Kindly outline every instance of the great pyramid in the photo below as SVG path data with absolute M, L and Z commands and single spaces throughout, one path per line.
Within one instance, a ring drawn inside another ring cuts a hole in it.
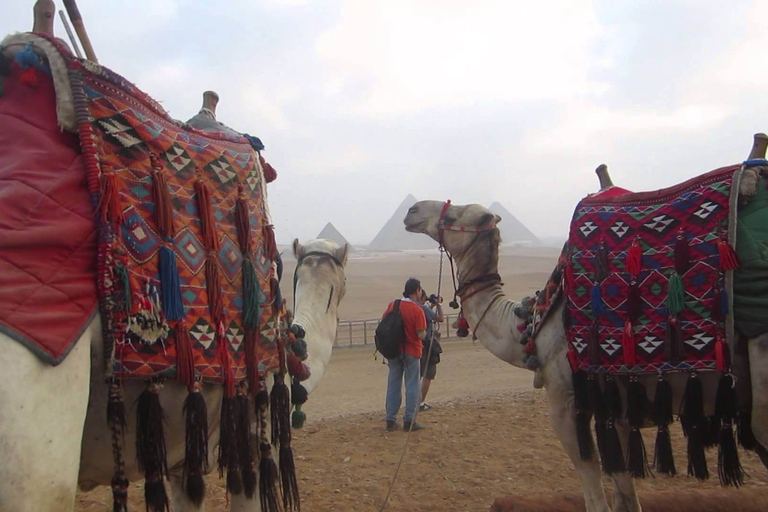
M 350 249 L 348 249 L 349 253 L 357 252 L 354 248 L 339 231 L 335 227 L 332 223 L 328 222 L 325 226 L 317 236 L 316 239 L 326 239 L 331 240 L 337 243 L 342 248 L 346 243 Z
M 423 234 L 410 233 L 405 230 L 403 221 L 410 207 L 417 202 L 416 198 L 409 194 L 400 205 L 368 246 L 368 251 L 389 251 L 420 250 L 437 249 L 437 243 L 427 236 Z
M 500 216 L 502 220 L 498 225 L 502 240 L 503 245 L 520 243 L 524 242 L 536 244 L 540 243 L 537 237 L 514 216 L 499 203 L 495 202 L 489 206 L 489 210 L 495 214 Z

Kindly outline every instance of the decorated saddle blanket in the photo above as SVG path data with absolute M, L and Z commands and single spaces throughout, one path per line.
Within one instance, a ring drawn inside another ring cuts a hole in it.
M 24 205 L 14 197 L 1 203 L 19 214 L 3 217 L 5 233 L 24 227 L 43 215 L 52 222 L 34 232 L 1 241 L 0 260 L 11 269 L 18 264 L 6 257 L 19 247 L 26 249 L 18 258 L 37 252 L 36 262 L 50 257 L 49 246 L 63 254 L 72 254 L 74 261 L 65 261 L 58 268 L 70 268 L 76 285 L 55 281 L 60 272 L 47 265 L 53 287 L 76 301 L 60 314 L 41 307 L 37 296 L 23 288 L 27 318 L 38 304 L 34 320 L 68 325 L 51 351 L 38 331 L 29 337 L 51 353 L 50 359 L 61 358 L 94 313 L 98 293 L 110 373 L 124 378 L 179 377 L 183 380 L 231 381 L 277 367 L 277 333 L 282 321 L 275 264 L 278 257 L 266 204 L 264 171 L 260 156 L 246 137 L 200 131 L 170 118 L 157 103 L 122 77 L 102 66 L 73 58 L 66 49 L 60 48 L 61 57 L 66 63 L 75 109 L 81 151 L 77 152 L 75 140 L 60 134 L 60 140 L 51 141 L 58 129 L 54 118 L 29 122 L 27 145 L 46 149 L 29 157 L 40 168 L 42 158 L 52 162 L 63 179 L 36 188 L 43 191 Z M 6 96 L 0 99 L 0 112 L 13 111 L 0 119 L 6 127 L 20 104 L 13 87 L 23 88 L 22 95 L 50 94 L 50 79 L 42 72 L 36 85 L 5 78 Z M 28 101 L 29 119 L 54 112 L 53 98 L 47 97 L 37 105 Z M 3 163 L 22 156 L 15 150 L 1 153 L 0 172 L 4 172 Z M 12 316 L 0 295 L 0 317 L 4 323 Z M 44 206 L 65 195 L 58 206 L 36 211 L 32 204 Z M 1 129 L 0 142 L 9 148 L 9 130 Z M 21 332 L 33 322 L 23 321 L 14 326 Z M 16 194 L 16 190 L 3 186 L 2 194 Z M 9 293 L 4 282 L 1 294 Z M 23 224 L 11 224 L 12 217 Z
M 731 245 L 735 221 L 731 187 L 739 166 L 731 166 L 710 172 L 673 187 L 653 192 L 624 194 L 612 197 L 590 196 L 582 200 L 575 210 L 566 247 L 565 286 L 565 328 L 570 347 L 569 357 L 573 368 L 597 373 L 648 372 L 696 369 L 721 369 L 725 364 L 731 285 L 725 274 L 738 265 Z

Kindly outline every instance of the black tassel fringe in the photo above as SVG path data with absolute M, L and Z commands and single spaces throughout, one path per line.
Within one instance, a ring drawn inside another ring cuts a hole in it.
M 278 469 L 271 455 L 271 448 L 269 442 L 262 442 L 260 447 L 261 455 L 261 459 L 259 463 L 259 497 L 262 512 L 280 512 L 276 486 L 278 479 Z
M 208 460 L 208 435 L 207 408 L 204 398 L 200 392 L 201 384 L 197 381 L 185 400 L 183 407 L 183 412 L 185 416 L 185 455 L 182 479 L 182 485 L 189 499 L 198 507 L 202 504 L 205 496 L 206 489 L 203 475 L 207 473 L 209 467 Z
M 111 485 L 113 496 L 113 512 L 128 512 L 127 502 L 128 498 L 127 498 L 129 482 L 125 477 L 116 476 L 111 480 Z
M 627 388 L 627 399 L 628 403 L 627 414 L 629 423 L 631 428 L 629 438 L 627 462 L 627 469 L 634 478 L 644 478 L 650 474 L 645 446 L 640 429 L 643 425 L 647 410 L 646 403 L 647 402 L 645 390 L 642 384 L 634 377 L 632 377 Z
M 249 405 L 247 391 L 247 387 L 241 386 L 240 390 L 236 399 L 239 403 L 237 412 L 238 414 L 236 427 L 238 446 L 237 445 L 239 468 L 243 489 L 247 498 L 252 499 L 255 495 L 257 484 L 257 477 L 254 463 L 250 437 L 250 424 Z
M 606 432 L 606 422 L 608 419 L 608 412 L 603 400 L 602 391 L 598 379 L 594 374 L 589 374 L 587 382 L 587 394 L 589 401 L 589 406 L 593 413 L 595 421 L 595 433 L 600 460 L 604 461 L 606 456 L 605 452 Z
M 576 434 L 581 460 L 589 460 L 593 458 L 594 448 L 590 429 L 591 413 L 589 406 L 588 387 L 587 373 L 582 370 L 578 370 L 572 373 L 572 379 L 575 399 L 576 419 Z
M 279 452 L 279 472 L 281 484 L 283 504 L 286 511 L 296 510 L 300 512 L 300 498 L 292 448 L 289 443 L 288 445 L 281 445 Z
M 285 384 L 284 375 L 277 373 L 274 376 L 274 384 L 272 389 L 270 398 L 271 402 L 270 408 L 271 420 L 271 441 L 273 445 L 278 446 L 278 443 L 284 431 L 290 432 L 290 418 L 291 404 L 288 386 Z
M 160 383 L 152 383 L 149 389 L 145 390 L 138 399 L 137 410 L 136 453 L 138 469 L 145 475 L 145 498 L 147 509 L 152 512 L 169 512 L 169 502 L 164 484 L 163 477 L 168 475 L 166 448 L 163 429 L 164 414 L 158 396 Z
M 655 394 L 652 415 L 652 419 L 657 426 L 658 430 L 654 450 L 654 466 L 656 470 L 663 474 L 673 476 L 677 473 L 672 450 L 670 433 L 668 427 L 673 421 L 672 402 L 673 398 L 671 385 L 662 376 L 658 382 Z
M 222 478 L 226 469 L 226 487 L 229 494 L 238 495 L 243 491 L 242 481 L 238 465 L 238 451 L 237 422 L 239 406 L 239 402 L 236 397 L 226 397 L 222 399 L 220 430 L 220 436 L 217 463 L 219 475 Z
M 726 372 L 721 378 L 717 388 L 715 408 L 715 417 L 720 421 L 720 429 L 718 443 L 718 474 L 721 485 L 738 487 L 743 485 L 745 475 L 741 465 L 733 432 L 733 423 L 736 418 L 736 398 L 733 377 Z
M 605 442 L 604 451 L 606 456 L 603 462 L 603 471 L 608 475 L 620 473 L 626 470 L 625 460 L 615 423 L 621 416 L 622 411 L 621 398 L 616 380 L 607 374 L 603 395 L 604 403 L 609 417 L 606 423 L 605 434 Z
M 704 441 L 706 425 L 703 410 L 703 390 L 701 381 L 696 373 L 692 373 L 687 382 L 679 416 L 682 424 L 684 433 L 688 440 L 687 452 L 688 456 L 688 475 L 693 476 L 700 480 L 708 479 L 709 475 L 704 447 Z

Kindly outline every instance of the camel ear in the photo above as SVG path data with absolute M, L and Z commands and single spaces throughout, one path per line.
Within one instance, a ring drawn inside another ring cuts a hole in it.
M 501 223 L 502 219 L 499 215 L 495 215 L 495 224 Z
M 477 227 L 481 227 L 486 226 L 493 222 L 499 222 L 497 221 L 501 218 L 491 213 L 485 213 L 480 219 L 477 224 Z
M 335 257 L 341 262 L 342 266 L 346 266 L 349 250 L 349 244 L 344 243 L 344 246 L 337 249 L 335 253 Z
M 305 252 L 305 248 L 299 242 L 298 238 L 296 238 L 293 243 L 293 253 L 297 260 L 301 259 L 304 256 Z

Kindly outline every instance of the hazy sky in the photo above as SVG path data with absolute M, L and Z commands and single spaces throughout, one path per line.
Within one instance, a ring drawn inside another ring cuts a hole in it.
M 172 116 L 186 120 L 198 111 L 204 89 L 219 92 L 218 119 L 238 130 L 260 136 L 267 147 L 265 154 L 280 176 L 269 188 L 269 202 L 279 241 L 314 238 L 329 220 L 353 243 L 368 243 L 409 192 L 420 199 L 450 199 L 459 204 L 500 202 L 538 236 L 564 235 L 577 200 L 596 189 L 595 166 L 607 162 L 615 183 L 633 190 L 657 189 L 747 157 L 754 132 L 768 131 L 767 1 L 600 1 L 366 0 L 308 1 L 296 0 L 232 1 L 121 0 L 77 0 L 100 62 L 121 74 L 162 103 Z M 31 29 L 33 0 L 4 0 L 0 13 L 0 34 Z M 56 35 L 66 36 L 57 18 Z

